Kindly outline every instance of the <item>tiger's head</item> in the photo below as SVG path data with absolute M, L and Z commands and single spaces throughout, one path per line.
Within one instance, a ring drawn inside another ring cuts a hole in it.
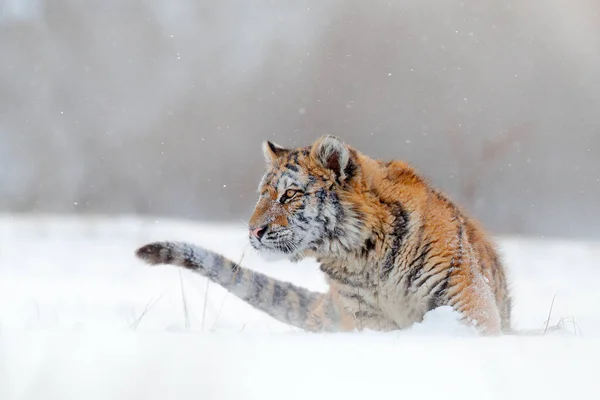
M 267 169 L 259 185 L 259 199 L 249 223 L 249 235 L 252 246 L 264 255 L 282 256 L 297 261 L 308 255 L 330 254 L 347 251 L 360 244 L 363 236 L 363 225 L 357 209 L 351 199 L 356 190 L 356 182 L 361 172 L 358 152 L 352 149 L 333 136 L 324 136 L 311 146 L 295 149 L 286 149 L 270 142 L 264 142 L 263 148 Z

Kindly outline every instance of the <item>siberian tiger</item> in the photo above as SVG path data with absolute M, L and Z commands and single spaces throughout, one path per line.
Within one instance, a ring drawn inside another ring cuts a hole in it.
M 475 221 L 439 191 L 433 188 L 404 161 L 375 161 L 332 136 L 324 136 L 309 147 L 287 149 L 266 141 L 263 146 L 267 167 L 259 187 L 259 200 L 249 222 L 249 241 L 258 252 L 273 253 L 297 260 L 314 256 L 330 287 L 328 293 L 317 293 L 245 268 L 207 249 L 181 242 L 158 242 L 145 245 L 137 250 L 137 256 L 150 264 L 173 264 L 189 269 L 217 283 L 247 303 L 281 321 L 308 331 L 350 331 L 367 329 L 386 331 L 406 328 L 421 320 L 428 311 L 441 306 L 450 306 L 460 313 L 464 322 L 477 327 L 482 334 L 497 334 L 510 329 L 511 302 L 508 291 L 506 275 L 493 244 Z

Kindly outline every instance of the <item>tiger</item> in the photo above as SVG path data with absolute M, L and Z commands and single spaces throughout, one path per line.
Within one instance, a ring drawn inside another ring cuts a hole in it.
M 433 187 L 406 162 L 397 160 L 387 161 L 375 160 L 344 143 L 336 136 L 326 135 L 306 147 L 289 149 L 268 141 L 262 143 L 267 168 L 258 186 L 259 198 L 248 224 L 248 237 L 252 246 L 259 254 L 283 257 L 294 262 L 307 258 L 316 259 L 329 287 L 326 293 L 315 292 L 243 267 L 219 254 L 199 246 L 183 242 L 153 242 L 136 249 L 136 256 L 150 265 L 170 264 L 182 267 L 208 278 L 255 308 L 290 326 L 311 332 L 345 332 L 402 330 L 422 321 L 427 312 L 446 305 L 458 313 L 461 321 L 483 335 L 498 335 L 511 329 L 511 303 L 506 272 L 495 246 L 480 224 L 439 190 Z

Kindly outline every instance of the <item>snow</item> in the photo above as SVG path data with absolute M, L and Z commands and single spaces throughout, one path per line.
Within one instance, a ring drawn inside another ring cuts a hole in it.
M 510 336 L 487 338 L 477 336 L 473 328 L 459 324 L 457 314 L 446 306 L 428 313 L 424 321 L 405 331 L 388 333 L 312 334 L 284 325 L 255 310 L 211 283 L 195 274 L 169 266 L 148 267 L 133 257 L 133 250 L 148 241 L 169 239 L 193 242 L 222 253 L 244 265 L 315 290 L 326 291 L 324 280 L 313 260 L 294 264 L 285 261 L 265 262 L 248 246 L 244 227 L 132 218 L 90 218 L 0 215 L 0 399 L 294 399 L 433 398 L 456 399 L 600 399 L 597 361 L 600 357 L 600 294 L 598 290 L 600 243 L 512 237 L 498 239 L 509 272 L 514 300 L 514 326 L 519 329 L 543 329 L 553 300 L 551 324 L 564 320 L 561 330 L 542 336 Z

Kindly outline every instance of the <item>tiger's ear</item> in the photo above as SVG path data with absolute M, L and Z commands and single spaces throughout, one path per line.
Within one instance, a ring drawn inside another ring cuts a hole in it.
M 264 141 L 262 147 L 265 160 L 268 164 L 272 164 L 275 161 L 280 157 L 289 151 L 280 146 L 274 143 L 268 141 Z
M 311 152 L 311 157 L 322 166 L 333 171 L 335 174 L 339 182 L 342 182 L 348 178 L 349 178 L 347 173 L 350 168 L 351 158 L 350 149 L 340 140 L 336 137 L 332 136 L 324 136 L 317 141 L 313 146 Z

